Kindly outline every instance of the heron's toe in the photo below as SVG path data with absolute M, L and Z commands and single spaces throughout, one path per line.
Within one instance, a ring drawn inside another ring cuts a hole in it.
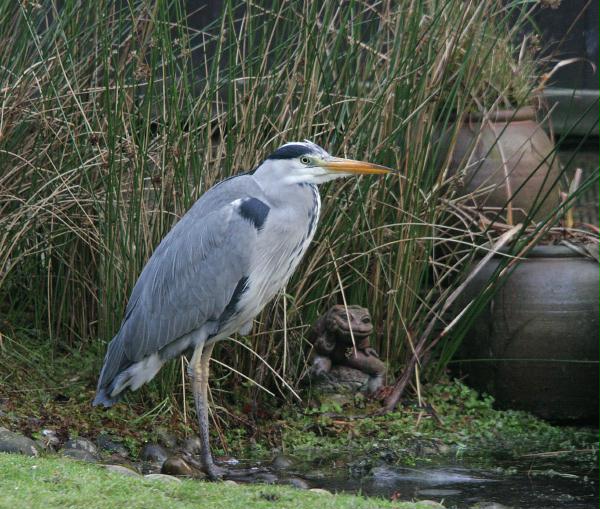
M 217 481 L 222 480 L 225 475 L 227 471 L 211 462 L 212 463 L 205 464 L 203 467 L 204 472 L 207 474 L 208 480 L 213 481 Z

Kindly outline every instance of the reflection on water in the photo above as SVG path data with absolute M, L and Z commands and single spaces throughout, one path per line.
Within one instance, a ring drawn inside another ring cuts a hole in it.
M 361 475 L 347 475 L 352 469 L 342 468 L 329 469 L 325 468 L 309 471 L 303 475 L 311 484 L 333 491 L 342 491 L 402 500 L 435 500 L 443 503 L 448 508 L 470 508 L 495 503 L 514 508 L 559 509 L 585 509 L 598 507 L 598 471 L 574 471 L 572 465 L 557 458 L 539 463 L 513 463 L 489 469 L 449 462 L 445 464 L 427 462 L 413 467 L 378 465 Z

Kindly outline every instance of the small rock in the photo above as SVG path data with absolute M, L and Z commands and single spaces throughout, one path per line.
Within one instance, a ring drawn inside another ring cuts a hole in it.
M 416 507 L 419 509 L 445 509 L 445 507 L 441 504 L 435 501 L 431 500 L 420 500 L 416 503 Z
M 78 437 L 68 440 L 64 445 L 64 449 L 79 450 L 85 451 L 95 456 L 97 453 L 97 448 L 92 441 L 82 437 Z
M 190 477 L 194 476 L 195 472 L 192 468 L 186 461 L 181 458 L 177 456 L 171 456 L 165 460 L 161 468 L 161 473 L 163 474 L 175 476 L 186 476 Z
M 331 497 L 332 493 L 331 492 L 325 489 L 319 488 L 310 488 L 309 491 L 317 494 L 326 495 L 330 495 Z
M 100 459 L 97 456 L 85 450 L 81 449 L 74 449 L 68 448 L 70 449 L 64 449 L 60 452 L 63 456 L 68 457 L 75 460 L 84 461 L 94 463 Z
M 174 435 L 163 428 L 157 428 L 156 432 L 156 436 L 159 442 L 167 448 L 172 449 L 177 446 L 177 440 Z
M 229 485 L 231 486 L 238 485 L 238 483 L 236 481 L 232 480 L 224 480 L 223 483 L 225 485 Z
M 153 462 L 162 465 L 169 456 L 169 452 L 163 447 L 157 444 L 146 444 L 142 449 L 140 453 L 140 459 L 143 461 Z
M 253 481 L 256 482 L 260 482 L 266 484 L 274 484 L 278 482 L 279 478 L 275 475 L 271 473 L 267 472 L 258 472 L 260 473 L 256 473 L 253 477 Z
M 306 490 L 310 489 L 310 485 L 304 480 L 300 478 L 295 477 L 291 477 L 281 481 L 280 484 L 288 485 L 298 489 Z
M 125 446 L 121 443 L 113 438 L 109 435 L 105 434 L 102 434 L 97 437 L 96 442 L 98 448 L 103 451 L 125 457 L 129 457 L 129 452 Z
M 285 470 L 290 469 L 293 465 L 293 461 L 288 457 L 284 455 L 278 455 L 271 461 L 271 467 L 276 470 Z
M 0 452 L 14 453 L 23 454 L 29 456 L 38 456 L 39 452 L 38 446 L 36 444 L 33 440 L 17 433 L 12 432 L 6 428 L 0 426 Z
M 41 442 L 43 448 L 46 449 L 57 450 L 60 445 L 60 440 L 55 430 L 49 429 L 43 429 L 40 434 L 41 434 L 41 438 L 40 442 Z
M 195 455 L 200 454 L 202 450 L 202 445 L 200 440 L 197 436 L 195 437 L 189 437 L 184 440 L 181 447 L 182 449 L 190 454 Z
M 168 482 L 181 483 L 182 481 L 176 477 L 169 475 L 162 474 L 158 473 L 154 474 L 148 474 L 144 476 L 144 478 L 153 481 Z
M 143 475 L 150 474 L 159 473 L 162 465 L 158 465 L 157 463 L 144 462 L 140 462 L 136 464 L 136 466 Z
M 141 477 L 141 475 L 135 471 L 127 467 L 120 465 L 108 464 L 104 464 L 106 465 L 102 465 L 105 469 L 111 472 L 118 473 L 126 476 L 137 477 Z

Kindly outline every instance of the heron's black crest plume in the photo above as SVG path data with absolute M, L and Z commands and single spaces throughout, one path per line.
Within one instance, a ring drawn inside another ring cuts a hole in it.
M 267 159 L 294 159 L 306 154 L 312 154 L 316 151 L 312 147 L 302 144 L 288 144 L 279 148 L 274 152 L 270 155 L 269 155 Z

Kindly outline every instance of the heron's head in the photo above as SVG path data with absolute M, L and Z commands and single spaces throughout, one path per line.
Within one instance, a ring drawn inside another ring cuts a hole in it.
M 341 158 L 331 156 L 326 150 L 311 142 L 306 140 L 302 142 L 292 142 L 284 144 L 269 156 L 256 170 L 257 176 L 263 176 L 287 183 L 301 183 L 320 184 L 337 178 L 351 176 L 357 174 L 385 174 L 395 172 L 392 169 L 372 163 Z

